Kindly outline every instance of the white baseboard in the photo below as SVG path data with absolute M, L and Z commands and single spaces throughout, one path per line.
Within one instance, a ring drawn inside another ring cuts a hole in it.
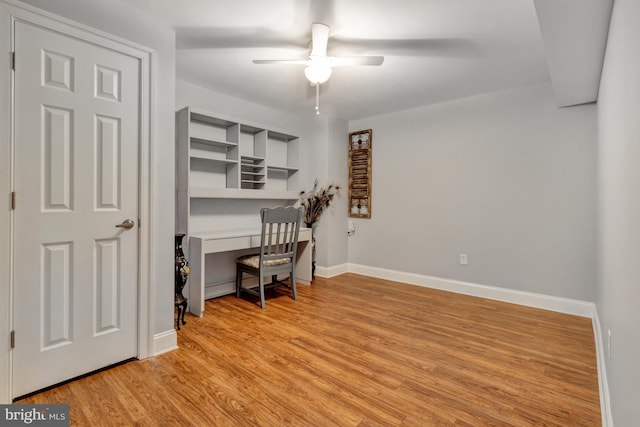
M 606 354 L 604 344 L 604 336 L 602 332 L 597 310 L 594 310 L 594 315 L 592 319 L 595 338 L 598 378 L 600 398 L 601 407 L 602 427 L 613 427 L 613 422 L 609 390 L 606 369 Z
M 569 314 L 576 315 L 582 317 L 593 318 L 595 307 L 594 303 L 514 290 L 442 278 L 354 264 L 349 264 L 348 271 L 354 273 L 360 274 L 383 279 L 401 282 L 457 293 L 500 301 Z
M 345 263 L 339 265 L 328 267 L 320 266 L 316 266 L 315 274 L 320 277 L 325 278 L 329 278 L 333 277 L 349 272 L 349 264 Z
M 175 329 L 171 329 L 154 335 L 154 348 L 153 355 L 156 356 L 166 352 L 174 350 L 178 348 L 177 341 L 177 335 Z

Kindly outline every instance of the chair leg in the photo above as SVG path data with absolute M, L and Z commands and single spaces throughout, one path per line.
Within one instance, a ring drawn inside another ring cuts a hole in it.
M 236 280 L 236 297 L 240 297 L 242 281 L 243 272 L 241 271 L 239 267 L 237 267 Z
M 294 300 L 297 300 L 297 298 L 296 283 L 295 272 L 292 272 L 290 276 L 291 288 L 292 292 L 292 296 Z
M 264 309 L 265 307 L 265 300 L 264 281 L 264 277 L 261 275 L 259 279 L 259 286 L 260 298 L 261 308 Z

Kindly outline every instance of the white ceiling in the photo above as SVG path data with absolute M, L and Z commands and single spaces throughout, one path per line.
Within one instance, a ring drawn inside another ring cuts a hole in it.
M 547 17 L 545 43 L 548 55 L 556 40 L 562 41 L 550 57 L 555 93 L 575 80 L 571 75 L 588 71 L 587 87 L 569 88 L 588 94 L 569 98 L 587 102 L 595 100 L 612 0 L 535 0 L 509 0 L 162 0 L 128 0 L 131 4 L 175 28 L 177 40 L 177 78 L 287 112 L 314 114 L 315 90 L 304 77 L 303 66 L 285 65 L 254 65 L 252 59 L 295 59 L 308 55 L 311 22 L 321 22 L 330 25 L 329 53 L 347 55 L 385 55 L 385 63 L 379 67 L 336 68 L 328 82 L 320 86 L 320 113 L 351 120 L 507 88 L 522 86 L 551 80 L 537 14 Z M 563 55 L 568 50 L 586 52 L 587 60 Z M 563 5 L 563 19 L 553 19 L 558 5 Z

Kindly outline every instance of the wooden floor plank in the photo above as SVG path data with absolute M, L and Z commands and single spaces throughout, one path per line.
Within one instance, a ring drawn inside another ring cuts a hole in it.
M 26 398 L 17 403 L 70 403 L 72 425 L 207 426 L 397 426 L 572 426 L 601 426 L 594 337 L 590 319 L 350 274 L 330 279 L 316 278 L 312 286 L 298 286 L 299 301 L 293 301 L 286 289 L 267 297 L 267 309 L 261 310 L 254 300 L 227 296 L 207 301 L 204 318 L 187 315 L 187 324 L 178 333 L 179 349 L 150 359 L 130 362 Z

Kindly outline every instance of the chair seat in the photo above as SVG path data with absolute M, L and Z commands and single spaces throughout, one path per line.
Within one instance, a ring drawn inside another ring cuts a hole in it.
M 237 263 L 243 264 L 256 269 L 259 269 L 260 255 L 256 254 L 257 255 L 249 255 L 241 257 L 236 260 Z M 264 266 L 268 267 L 273 266 L 286 264 L 291 263 L 291 258 L 278 258 L 280 259 L 264 260 Z

